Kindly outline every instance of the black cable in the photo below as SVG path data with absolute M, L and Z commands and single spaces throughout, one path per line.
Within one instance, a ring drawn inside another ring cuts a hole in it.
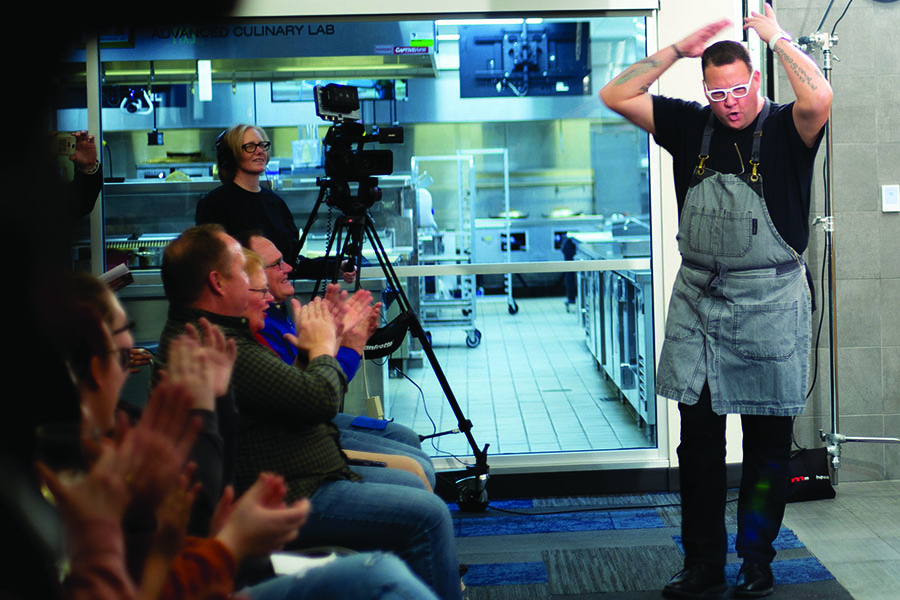
M 819 351 L 821 335 L 824 321 L 824 298 L 820 302 L 820 314 L 814 347 L 813 360 L 813 372 L 806 396 L 806 400 L 808 401 L 815 387 L 817 380 L 819 360 Z M 827 235 L 824 241 L 823 257 L 821 271 L 821 279 L 820 288 L 823 292 L 824 297 L 825 284 L 825 273 L 830 244 Z M 793 446 L 800 450 L 806 450 L 807 448 L 799 444 L 796 440 L 794 429 L 792 425 L 791 437 Z M 792 423 L 796 423 L 796 416 L 792 418 Z
M 604 506 L 583 507 L 575 508 L 569 507 L 556 510 L 548 510 L 537 512 L 526 512 L 519 510 L 503 509 L 487 503 L 484 508 L 503 513 L 522 516 L 544 516 L 573 513 L 605 512 L 631 510 L 647 510 L 661 508 L 681 508 L 680 503 Z M 475 497 L 466 489 L 436 472 L 437 477 L 454 487 L 459 491 L 461 497 L 465 496 L 473 502 L 480 502 L 480 498 Z M 726 504 L 735 502 L 740 498 L 736 495 L 726 500 Z
M 398 367 L 395 367 L 395 371 L 401 375 L 411 383 L 418 390 L 424 411 L 432 426 L 432 433 L 433 435 L 437 433 L 437 426 L 435 421 L 429 412 L 425 398 L 424 392 L 421 387 L 402 370 Z M 462 465 L 467 467 L 472 465 L 467 463 L 451 452 L 440 449 L 435 445 L 435 438 L 433 437 L 429 440 L 432 447 L 436 452 L 447 455 Z
M 818 352 L 820 344 L 820 340 L 824 321 L 824 305 L 820 311 L 820 316 L 817 330 L 815 346 L 814 365 L 813 374 L 806 397 L 808 400 L 811 395 L 817 381 L 818 369 Z M 824 296 L 825 284 L 825 271 L 827 267 L 827 258 L 830 247 L 830 243 L 826 235 L 824 242 L 821 279 L 820 286 Z M 824 304 L 824 297 L 821 302 Z
M 109 144 L 105 144 L 101 142 L 98 142 L 101 144 L 101 148 L 106 150 L 107 155 L 108 171 L 108 175 L 105 176 L 112 178 L 113 176 L 113 164 L 112 160 L 111 151 Z
M 844 17 L 853 1 L 854 0 L 849 0 L 845 8 L 839 17 L 835 22 L 831 31 L 831 36 L 834 36 L 838 25 Z
M 829 0 L 829 3 L 822 18 L 822 19 L 816 29 L 816 31 L 820 31 L 821 30 L 833 4 L 833 0 Z
M 822 297 L 820 300 L 820 315 L 815 344 L 814 348 L 815 352 L 813 357 L 814 363 L 813 375 L 810 382 L 806 396 L 807 401 L 810 398 L 817 380 L 818 368 L 818 353 L 822 328 L 824 320 L 825 280 L 825 273 L 827 266 L 827 260 L 830 245 L 828 236 L 825 236 L 820 277 L 820 288 Z M 828 159 L 827 156 L 823 162 L 823 187 L 827 197 L 829 186 L 827 173 L 828 169 Z
M 325 203 L 327 204 L 327 214 L 325 226 L 326 238 L 326 247 L 331 244 L 333 232 L 332 233 L 333 219 L 333 205 Z M 327 255 L 323 262 L 323 269 L 324 275 L 321 281 L 320 289 L 320 293 L 324 297 L 327 290 Z M 341 249 L 335 249 L 340 255 Z M 340 256 L 336 259 L 339 260 Z

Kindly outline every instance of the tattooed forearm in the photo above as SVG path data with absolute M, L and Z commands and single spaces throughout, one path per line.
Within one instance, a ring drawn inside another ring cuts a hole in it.
M 651 57 L 648 57 L 634 64 L 619 75 L 613 82 L 615 85 L 622 85 L 659 67 L 660 63 Z M 642 89 L 649 88 L 646 84 Z
M 787 53 L 779 47 L 775 48 L 785 68 L 793 72 L 799 82 L 806 84 L 811 90 L 816 91 L 818 88 L 816 84 L 816 80 L 810 74 Z

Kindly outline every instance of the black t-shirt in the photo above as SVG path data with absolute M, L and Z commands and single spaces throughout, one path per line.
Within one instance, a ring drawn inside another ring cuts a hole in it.
M 292 215 L 283 199 L 264 186 L 256 193 L 245 190 L 232 182 L 217 187 L 201 198 L 197 205 L 195 219 L 197 224 L 216 223 L 221 224 L 230 235 L 237 235 L 255 229 L 262 231 L 263 235 L 273 243 L 283 255 L 284 260 L 292 265 L 296 264 L 299 250 L 299 232 Z
M 821 132 L 812 148 L 807 147 L 795 127 L 792 114 L 793 103 L 782 105 L 772 103 L 764 126 L 760 149 L 760 171 L 767 209 L 777 231 L 784 241 L 801 254 L 807 247 L 809 236 L 809 209 L 814 161 L 821 138 Z M 679 215 L 681 214 L 694 169 L 698 164 L 703 132 L 709 117 L 711 109 L 698 103 L 658 96 L 653 96 L 655 135 L 656 142 L 673 156 L 673 168 Z M 706 167 L 721 173 L 738 174 L 751 171 L 750 159 L 756 122 L 741 130 L 733 130 L 714 118 L 714 129 Z

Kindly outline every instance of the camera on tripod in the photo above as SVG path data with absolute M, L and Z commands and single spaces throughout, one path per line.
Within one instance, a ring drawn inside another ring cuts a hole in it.
M 369 208 L 383 197 L 376 176 L 392 174 L 393 170 L 393 155 L 391 150 L 366 150 L 362 147 L 367 143 L 403 143 L 403 127 L 374 127 L 370 134 L 366 133 L 364 125 L 359 122 L 361 117 L 358 87 L 333 84 L 314 87 L 316 112 L 321 118 L 334 123 L 328 130 L 323 140 L 325 177 L 317 180 L 317 185 L 327 189 L 326 203 L 339 209 L 346 214 L 359 214 Z M 355 196 L 350 182 L 357 183 Z
M 362 264 L 362 244 L 367 239 L 386 282 L 385 288 L 395 292 L 398 314 L 389 324 L 377 330 L 366 343 L 364 359 L 389 357 L 402 343 L 408 332 L 419 341 L 457 420 L 457 429 L 435 434 L 430 437 L 460 432 L 466 437 L 475 458 L 475 465 L 466 465 L 464 473 L 456 484 L 459 492 L 459 504 L 465 510 L 484 510 L 487 505 L 486 483 L 489 470 L 487 459 L 488 443 L 479 449 L 471 432 L 472 424 L 465 416 L 456 399 L 429 340 L 407 296 L 376 230 L 371 216 L 366 210 L 382 198 L 376 176 L 392 174 L 393 157 L 391 150 L 363 150 L 367 142 L 398 143 L 403 142 L 403 129 L 399 127 L 376 129 L 368 136 L 362 123 L 357 87 L 331 84 L 315 87 L 316 112 L 322 118 L 333 122 L 323 140 L 325 151 L 325 177 L 317 179 L 319 194 L 300 239 L 301 249 L 315 220 L 322 201 L 341 210 L 330 233 L 324 257 L 327 263 L 333 247 L 339 249 L 332 280 L 336 282 L 345 256 L 347 265 Z M 357 182 L 357 196 L 352 193 L 350 182 Z M 355 283 L 357 290 L 361 284 L 357 269 Z M 314 288 L 319 289 L 325 279 L 321 277 Z

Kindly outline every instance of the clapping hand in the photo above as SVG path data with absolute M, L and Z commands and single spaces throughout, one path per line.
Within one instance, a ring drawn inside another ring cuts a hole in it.
M 187 324 L 185 328 L 185 333 L 200 342 L 206 354 L 213 391 L 216 397 L 222 396 L 227 392 L 237 355 L 236 342 L 232 339 L 226 339 L 221 329 L 211 323 L 206 317 L 201 317 L 198 323 L 200 327 L 200 335 L 194 326 Z
M 85 476 L 77 481 L 66 484 L 56 474 L 43 464 L 37 466 L 55 499 L 63 517 L 69 523 L 85 522 L 95 518 L 110 519 L 120 522 L 126 513 L 144 516 L 153 513 L 168 494 L 184 469 L 185 461 L 199 429 L 199 422 L 189 418 L 190 399 L 184 387 L 161 381 L 149 400 L 144 415 L 136 426 L 130 429 L 125 421 L 120 421 L 115 440 L 103 439 L 93 447 L 95 460 Z
M 354 350 L 362 357 L 366 343 L 378 327 L 381 320 L 381 314 L 382 304 L 378 303 L 373 306 L 366 304 L 360 311 L 360 315 L 353 326 L 349 330 L 345 330 L 340 343 L 341 346 L 350 348 Z M 359 295 L 358 291 L 355 295 Z
M 196 331 L 192 327 L 190 331 L 181 335 L 172 340 L 169 345 L 169 358 L 166 370 L 161 376 L 172 383 L 181 385 L 186 389 L 192 400 L 191 408 L 211 411 L 215 410 L 215 395 L 208 355 L 202 347 Z
M 370 317 L 372 294 L 367 290 L 361 289 L 350 295 L 346 291 L 342 291 L 337 284 L 329 284 L 323 301 L 334 318 L 338 340 L 338 346 L 356 347 L 347 343 L 345 338 L 350 332 L 354 339 L 358 338 L 360 333 L 358 329 L 361 322 L 367 322 Z
M 285 334 L 284 338 L 301 350 L 306 352 L 310 361 L 320 355 L 335 356 L 337 351 L 337 333 L 333 314 L 321 298 L 317 298 L 302 307 L 296 299 L 292 299 L 297 335 Z
M 213 519 L 213 527 L 222 522 L 221 529 L 215 533 L 215 538 L 228 548 L 239 562 L 246 558 L 269 555 L 297 537 L 300 528 L 307 518 L 311 507 L 308 500 L 302 499 L 289 506 L 284 501 L 287 488 L 282 477 L 264 472 L 249 490 L 235 504 L 230 504 L 234 492 L 226 491 Z
M 125 422 L 120 422 L 116 435 L 118 442 L 117 450 L 125 469 L 129 503 L 128 515 L 144 520 L 154 513 L 176 483 L 186 464 L 188 457 L 201 425 L 201 420 L 190 416 L 193 400 L 191 393 L 185 386 L 164 379 L 159 382 L 150 397 L 143 414 L 137 425 L 130 429 Z

